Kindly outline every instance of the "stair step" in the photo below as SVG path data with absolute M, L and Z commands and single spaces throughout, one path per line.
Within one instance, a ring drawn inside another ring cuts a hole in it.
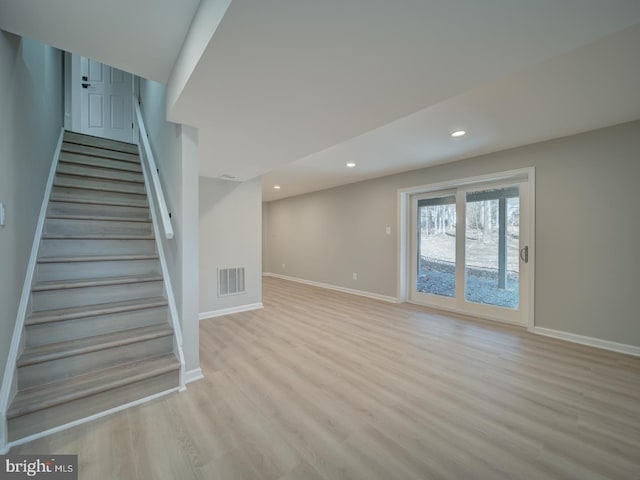
M 120 387 L 162 375 L 166 373 L 179 371 L 180 365 L 173 354 L 169 354 L 121 365 L 95 372 L 62 380 L 42 387 L 19 391 L 7 412 L 7 418 L 12 419 L 76 400 L 88 397 Z
M 121 222 L 144 223 L 152 223 L 152 220 L 149 218 L 134 218 L 130 217 L 110 216 L 87 215 L 61 214 L 54 213 L 47 215 L 47 219 L 55 219 L 78 220 L 96 221 L 111 222 Z
M 156 238 L 152 235 L 118 235 L 120 234 L 112 235 L 93 235 L 71 234 L 67 235 L 63 234 L 44 234 L 42 238 L 45 240 L 62 240 L 66 239 L 71 240 L 153 240 Z
M 54 200 L 49 202 L 49 207 L 47 213 L 47 217 L 58 216 L 81 216 L 92 217 L 96 219 L 107 218 L 117 218 L 123 221 L 126 219 L 151 221 L 150 212 L 148 207 L 116 206 L 112 205 L 107 206 L 97 203 L 88 203 L 66 202 Z
M 129 282 L 121 281 L 114 283 L 100 284 L 104 282 L 96 282 L 97 286 L 85 285 L 83 279 L 77 281 L 76 286 L 68 284 L 61 294 L 61 288 L 40 290 L 32 290 L 31 297 L 31 307 L 33 312 L 84 306 L 88 308 L 96 304 L 100 304 L 115 300 L 121 301 L 164 296 L 164 284 L 161 276 L 150 277 L 146 282 Z M 52 286 L 61 287 L 65 282 L 54 282 Z
M 118 141 L 75 132 L 66 131 L 63 140 L 68 143 L 72 143 L 118 151 L 136 154 L 138 153 L 138 148 L 136 144 Z
M 102 237 L 98 240 L 90 238 L 71 238 L 63 237 L 61 238 L 43 238 L 40 250 L 40 256 L 45 257 L 80 256 L 115 255 L 150 255 L 157 254 L 156 243 L 155 238 L 142 238 L 138 237 L 130 239 L 105 239 Z
M 60 155 L 59 160 L 59 164 L 70 164 L 87 166 L 120 171 L 140 173 L 142 172 L 142 166 L 138 163 L 133 163 L 121 160 L 98 157 L 63 151 Z
M 105 237 L 105 236 L 122 235 L 149 236 L 153 234 L 153 226 L 149 220 L 137 221 L 135 219 L 99 218 L 72 218 L 66 217 L 62 218 L 54 216 L 53 218 L 47 218 L 45 222 L 44 231 L 44 235 L 87 235 Z
M 45 311 L 35 312 L 28 316 L 25 322 L 26 325 L 35 325 L 53 322 L 111 314 L 145 309 L 150 308 L 167 306 L 169 302 L 163 297 L 152 297 L 99 304 L 95 304 L 90 306 L 72 307 Z
M 107 349 L 172 335 L 173 331 L 168 323 L 160 324 L 137 328 L 101 335 L 42 345 L 25 349 L 17 363 L 18 368 L 69 357 Z
M 123 330 L 168 323 L 170 318 L 167 305 L 136 310 L 100 315 L 96 316 L 84 317 L 32 325 L 27 325 L 25 329 L 25 346 L 29 347 L 72 340 L 97 335 L 109 334 Z
M 93 190 L 111 192 L 127 193 L 131 194 L 146 195 L 146 191 L 143 183 L 137 183 L 108 179 L 101 179 L 62 174 L 57 173 L 54 182 L 54 186 L 66 188 L 77 188 L 87 190 Z
M 86 189 L 80 187 L 60 186 L 54 186 L 51 199 L 55 201 L 60 201 L 72 203 L 78 203 L 121 206 L 142 207 L 148 208 L 147 195 L 127 192 L 122 192 L 105 189 Z
M 99 278 L 75 280 L 51 281 L 44 282 L 34 285 L 32 289 L 33 292 L 70 289 L 77 288 L 102 286 L 121 285 L 136 283 L 154 282 L 163 280 L 162 275 L 141 275 L 137 276 L 131 276 L 115 277 Z
M 63 162 L 58 165 L 57 173 L 61 174 L 92 178 L 105 179 L 109 179 L 144 184 L 144 177 L 141 172 L 134 172 L 122 171 L 96 166 L 81 165 L 77 164 Z
M 103 255 L 91 257 L 87 256 L 51 257 L 39 259 L 35 273 L 36 285 L 50 281 L 56 281 L 136 276 L 151 275 L 158 275 L 162 272 L 158 255 L 129 255 L 111 256 Z
M 119 261 L 150 260 L 155 260 L 159 259 L 159 255 L 95 255 L 93 256 L 45 257 L 42 257 L 37 260 L 38 263 L 57 263 L 80 262 L 96 262 Z
M 73 153 L 103 158 L 128 162 L 135 164 L 141 164 L 137 154 L 116 151 L 93 147 L 71 143 L 63 142 L 61 150 L 65 152 Z

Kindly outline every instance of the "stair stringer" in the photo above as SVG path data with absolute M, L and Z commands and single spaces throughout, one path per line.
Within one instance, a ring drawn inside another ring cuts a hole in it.
M 24 341 L 23 336 L 25 321 L 28 314 L 37 261 L 49 203 L 58 165 L 64 137 L 64 128 L 62 129 L 55 149 L 48 179 L 46 184 L 29 260 L 26 271 L 11 343 L 0 391 L 0 454 L 5 454 L 10 446 L 8 442 L 8 426 L 6 417 L 7 409 L 17 390 L 17 360 L 23 348 Z

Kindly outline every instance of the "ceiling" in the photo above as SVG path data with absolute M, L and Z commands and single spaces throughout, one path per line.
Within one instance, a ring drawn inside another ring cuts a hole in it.
M 200 0 L 118 0 L 98 1 L 76 0 L 0 0 L 0 29 L 36 40 L 76 54 L 82 55 L 136 74 L 142 77 L 165 83 L 168 79 L 186 36 Z
M 263 199 L 270 200 L 467 156 L 601 126 L 603 121 L 586 119 L 584 105 L 590 98 L 577 91 L 564 101 L 547 104 L 538 98 L 554 98 L 577 87 L 583 74 L 565 63 L 560 56 L 583 58 L 575 51 L 640 22 L 640 1 L 615 0 L 431 0 L 327 0 L 320 2 L 293 0 L 233 0 L 169 115 L 172 120 L 199 126 L 200 175 L 215 177 L 227 175 L 243 180 L 264 174 Z M 613 92 L 625 114 L 607 113 L 617 121 L 629 118 L 629 94 L 635 91 L 633 85 L 625 92 Z M 451 143 L 450 129 L 466 127 L 470 135 Z M 625 71 L 637 68 L 638 53 L 627 47 L 623 52 L 633 64 Z M 583 89 L 589 96 L 606 77 L 606 71 Z M 359 165 L 348 172 L 344 166 L 348 159 Z M 599 107 L 587 112 L 601 118 Z M 631 116 L 640 117 L 640 109 L 634 108 Z M 535 86 L 535 98 L 526 91 Z M 283 187 L 277 192 L 271 187 L 277 183 Z M 556 82 L 545 81 L 550 73 Z M 639 45 L 635 36 L 630 46 Z M 559 121 L 550 123 L 549 114 Z
M 98 3 L 75 0 L 0 0 L 0 27 L 169 85 L 168 119 L 199 128 L 200 175 L 215 177 L 229 176 L 241 181 L 263 175 L 263 199 L 270 200 L 458 159 L 640 118 L 640 48 L 640 0 L 421 0 L 270 0 L 156 0 L 152 11 L 147 0 L 112 0 Z M 459 127 L 469 131 L 466 137 L 452 139 L 448 134 Z M 358 163 L 355 169 L 346 170 L 346 161 Z

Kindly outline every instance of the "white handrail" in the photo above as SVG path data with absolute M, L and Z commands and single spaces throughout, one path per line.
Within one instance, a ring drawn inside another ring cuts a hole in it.
M 158 174 L 158 172 L 148 138 L 139 104 L 138 98 L 134 95 L 134 101 L 136 120 L 139 132 L 139 139 L 138 143 L 140 149 L 141 159 L 146 160 L 146 165 L 149 171 L 153 185 L 153 191 L 159 211 L 166 239 L 173 239 L 174 233 L 170 217 Z

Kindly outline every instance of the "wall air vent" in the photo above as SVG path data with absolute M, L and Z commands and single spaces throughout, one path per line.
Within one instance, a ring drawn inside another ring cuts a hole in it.
M 245 267 L 234 267 L 232 268 L 218 269 L 218 275 L 219 279 L 218 286 L 218 294 L 220 297 L 232 295 L 240 294 L 245 292 Z

